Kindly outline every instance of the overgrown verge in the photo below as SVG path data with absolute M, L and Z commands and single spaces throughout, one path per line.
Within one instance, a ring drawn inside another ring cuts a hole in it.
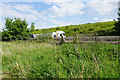
M 3 74 L 6 74 L 6 77 L 19 78 L 117 78 L 119 77 L 118 73 L 119 69 L 118 62 L 119 64 L 118 57 L 118 45 L 104 44 L 103 43 L 99 44 L 100 43 L 96 44 L 91 43 L 87 44 L 71 44 L 53 45 L 44 43 L 28 42 L 10 42 L 3 42 L 2 63 L 2 69 Z

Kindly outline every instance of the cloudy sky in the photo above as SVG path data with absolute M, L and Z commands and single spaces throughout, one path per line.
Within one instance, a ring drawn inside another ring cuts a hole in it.
M 118 8 L 118 1 L 120 0 L 33 0 L 2 0 L 0 3 L 0 19 L 2 19 L 0 23 L 1 24 L 3 24 L 4 27 L 5 17 L 15 18 L 13 17 L 15 17 L 23 19 L 26 19 L 29 25 L 28 27 L 30 27 L 31 23 L 34 22 L 35 24 L 36 29 L 40 29 L 53 27 L 69 25 L 74 25 L 88 23 L 100 22 L 109 21 L 113 21 L 113 19 L 117 19 L 118 15 L 117 16 Z M 0 27 L 0 29 L 2 29 L 2 25 Z

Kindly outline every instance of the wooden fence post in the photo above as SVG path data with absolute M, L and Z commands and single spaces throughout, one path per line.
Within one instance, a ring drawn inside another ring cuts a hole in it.
M 97 43 L 97 33 L 96 32 L 94 33 L 95 39 L 95 43 Z
M 11 39 L 13 37 L 10 37 L 10 42 L 12 42 Z
M 60 42 L 60 44 L 61 46 L 64 42 L 65 44 L 65 41 L 63 36 L 63 34 Z
M 77 37 L 76 33 L 74 33 L 73 42 L 75 45 L 77 42 Z
M 15 41 L 17 41 L 17 37 L 15 35 Z

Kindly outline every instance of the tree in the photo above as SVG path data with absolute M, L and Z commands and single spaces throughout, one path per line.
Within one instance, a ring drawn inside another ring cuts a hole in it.
M 33 23 L 32 21 L 31 26 L 31 31 L 35 31 L 34 21 Z
M 115 28 L 114 29 L 117 35 L 120 36 L 120 14 L 119 12 L 118 14 L 119 18 L 116 18 L 119 20 L 117 21 L 116 22 L 114 18 L 115 24 Z M 119 7 L 119 11 L 120 13 L 120 8 Z
M 120 9 L 119 7 L 118 17 L 119 16 L 118 21 L 120 24 L 120 15 L 119 11 L 120 13 Z
M 9 18 L 5 18 L 5 28 L 3 29 L 2 36 L 3 40 L 9 40 L 17 38 L 19 38 L 23 37 L 24 38 L 28 36 L 29 34 L 29 28 L 27 28 L 28 24 L 26 20 L 22 20 L 19 18 L 14 18 L 14 20 Z

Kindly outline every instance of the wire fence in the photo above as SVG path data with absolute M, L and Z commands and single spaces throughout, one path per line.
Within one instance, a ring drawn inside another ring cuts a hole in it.
M 119 44 L 120 42 L 120 36 L 102 36 L 92 35 L 80 36 L 76 35 L 73 37 L 62 37 L 62 36 L 58 38 L 53 38 L 49 35 L 45 35 L 47 36 L 39 36 L 35 38 L 27 37 L 19 37 L 21 38 L 14 37 L 14 40 L 12 37 L 10 38 L 9 39 L 10 42 L 17 41 L 35 41 L 45 43 L 45 42 L 50 43 L 57 43 L 61 44 L 66 43 L 90 43 L 95 42 L 96 43 L 100 42 L 107 43 Z

